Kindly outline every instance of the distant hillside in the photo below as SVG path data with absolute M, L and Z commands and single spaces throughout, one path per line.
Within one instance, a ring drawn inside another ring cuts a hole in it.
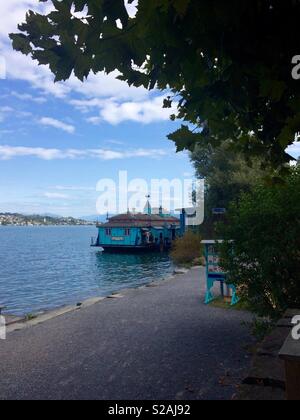
M 105 222 L 107 220 L 107 216 L 101 215 L 92 215 L 88 216 L 82 216 L 82 219 L 90 222 Z
M 0 226 L 6 226 L 10 225 L 17 226 L 70 226 L 78 225 L 77 226 L 91 225 L 95 224 L 90 221 L 68 217 L 57 217 L 42 215 L 26 215 L 15 213 L 0 213 Z

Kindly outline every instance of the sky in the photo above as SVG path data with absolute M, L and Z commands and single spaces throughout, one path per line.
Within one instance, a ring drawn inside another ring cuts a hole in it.
M 96 202 L 99 195 L 96 190 L 97 182 L 104 178 L 118 179 L 119 171 L 128 171 L 128 179 L 143 178 L 148 182 L 153 178 L 182 179 L 193 176 L 194 172 L 187 153 L 176 154 L 174 146 L 165 136 L 180 127 L 180 122 L 171 122 L 169 116 L 173 111 L 162 109 L 163 92 L 150 92 L 142 88 L 129 87 L 125 82 L 118 81 L 115 74 L 105 74 L 91 75 L 86 82 L 82 83 L 72 76 L 67 82 L 55 84 L 47 66 L 39 66 L 29 58 L 12 50 L 8 34 L 17 30 L 17 24 L 22 22 L 28 9 L 45 11 L 50 6 L 46 3 L 40 3 L 36 0 L 10 0 L 0 2 L 0 212 L 45 213 L 78 217 L 96 214 Z M 289 149 L 294 156 L 300 156 L 300 143 Z M 136 9 L 131 4 L 129 11 L 133 15 Z M 4 64 L 7 72 L 4 77 Z
M 91 76 L 84 84 L 73 77 L 67 82 L 54 84 L 52 75 L 46 66 L 39 66 L 28 57 L 13 51 L 7 35 L 11 32 L 16 32 L 17 24 L 23 21 L 26 11 L 30 8 L 36 10 L 45 10 L 48 6 L 35 0 L 9 0 L 9 2 L 0 2 L 0 64 L 6 63 L 6 79 L 0 79 L 0 211 L 44 214 L 48 213 L 76 217 L 96 214 L 96 200 L 99 195 L 96 191 L 97 182 L 103 178 L 118 179 L 119 171 L 128 170 L 128 179 L 143 178 L 148 181 L 152 178 L 168 178 L 192 176 L 193 171 L 187 154 L 176 154 L 173 143 L 168 140 L 166 136 L 177 129 L 179 124 L 170 121 L 169 117 L 172 112 L 162 109 L 164 95 L 160 92 L 149 92 L 142 88 L 129 87 L 125 82 L 118 81 L 115 74 L 108 75 L 100 74 Z M 134 13 L 134 6 L 130 6 L 130 13 Z

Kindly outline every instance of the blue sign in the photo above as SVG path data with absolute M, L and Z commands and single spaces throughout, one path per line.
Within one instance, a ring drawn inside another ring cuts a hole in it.
M 226 209 L 224 208 L 215 208 L 212 210 L 214 215 L 219 215 L 224 214 L 226 213 Z

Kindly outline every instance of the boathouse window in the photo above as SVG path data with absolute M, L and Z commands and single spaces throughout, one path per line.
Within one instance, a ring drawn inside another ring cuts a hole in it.
M 111 236 L 112 232 L 111 229 L 107 228 L 106 231 L 106 236 Z
M 130 229 L 125 229 L 125 236 L 130 236 Z

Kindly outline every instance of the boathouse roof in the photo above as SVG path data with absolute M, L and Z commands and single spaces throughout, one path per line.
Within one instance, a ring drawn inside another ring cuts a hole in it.
M 173 225 L 180 226 L 180 221 L 178 218 L 171 216 L 163 216 L 155 215 L 141 214 L 126 213 L 109 218 L 108 222 L 99 225 L 99 227 L 110 228 L 118 227 L 123 228 L 137 227 L 139 228 L 158 227 L 162 227 L 166 225 Z

